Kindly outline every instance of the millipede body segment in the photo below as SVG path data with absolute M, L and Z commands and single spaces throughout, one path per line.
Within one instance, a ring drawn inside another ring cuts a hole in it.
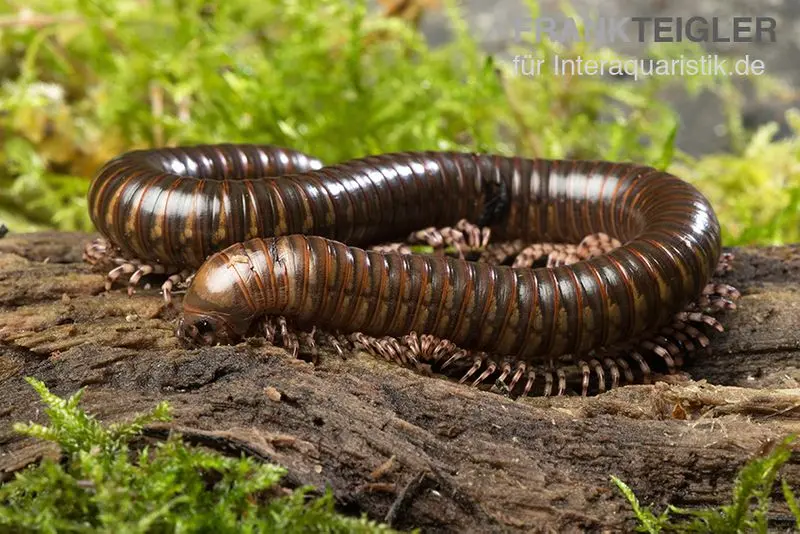
M 278 315 L 321 328 L 379 336 L 402 336 L 413 332 L 441 337 L 465 349 L 485 351 L 532 365 L 566 354 L 580 355 L 652 332 L 664 326 L 707 286 L 721 256 L 720 226 L 710 204 L 693 186 L 663 171 L 630 163 L 549 160 L 447 152 L 394 153 L 364 158 L 326 167 L 306 154 L 271 146 L 235 145 L 205 146 L 130 152 L 105 165 L 92 184 L 89 195 L 90 214 L 99 231 L 126 257 L 180 269 L 200 267 L 185 296 L 181 333 L 203 343 L 233 342 L 244 336 L 259 316 Z M 589 234 L 607 233 L 624 243 L 607 254 L 555 268 L 516 268 L 444 257 L 369 251 L 358 248 L 405 236 L 422 227 L 451 225 L 462 219 L 476 221 L 498 238 L 576 243 Z

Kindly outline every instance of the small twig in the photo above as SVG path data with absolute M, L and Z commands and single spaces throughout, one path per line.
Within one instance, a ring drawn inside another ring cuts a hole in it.
M 501 72 L 497 73 L 502 88 L 505 95 L 514 120 L 520 130 L 523 139 L 526 141 L 530 148 L 532 157 L 539 157 L 543 152 L 540 140 L 535 133 L 531 131 L 525 121 L 525 114 L 520 108 L 520 106 L 508 85 L 507 81 Z
M 800 404 L 795 404 L 781 410 L 778 410 L 771 414 L 766 415 L 761 419 L 768 419 L 774 417 L 780 416 L 785 414 L 796 410 L 800 408 Z
M 191 117 L 190 104 L 192 103 L 188 97 L 184 96 L 177 102 L 178 112 L 178 118 L 181 122 L 186 123 L 190 122 Z
M 405 511 L 418 494 L 420 490 L 424 488 L 429 480 L 429 475 L 427 471 L 421 471 L 409 481 L 397 496 L 386 515 L 383 522 L 390 526 L 394 526 L 400 514 Z
M 416 27 L 420 24 L 422 17 L 426 10 L 434 9 L 439 7 L 439 2 L 436 0 L 379 0 L 379 2 L 384 8 L 383 16 L 389 18 L 398 18 L 409 22 Z
M 163 126 L 161 122 L 164 110 L 164 92 L 162 87 L 156 82 L 150 82 L 150 91 L 151 112 L 154 120 L 153 123 L 153 136 L 156 146 L 163 146 L 164 142 L 164 137 Z
M 383 463 L 377 468 L 371 472 L 370 476 L 373 480 L 377 480 L 381 478 L 391 471 L 394 467 L 396 456 L 392 455 L 388 460 Z
M 0 28 L 8 28 L 12 27 L 40 29 L 46 26 L 57 24 L 62 24 L 83 23 L 83 19 L 76 16 L 69 16 L 71 17 L 36 14 L 28 10 L 22 10 L 19 14 L 11 16 L 0 17 Z

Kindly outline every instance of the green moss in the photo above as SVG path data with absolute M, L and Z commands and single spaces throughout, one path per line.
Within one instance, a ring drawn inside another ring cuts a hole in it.
M 0 30 L 0 48 L 8 58 L 0 72 L 5 81 L 0 90 L 0 105 L 10 111 L 0 121 L 3 133 L 12 141 L 0 161 L 0 183 L 12 188 L 4 202 L 36 222 L 67 228 L 89 228 L 85 202 L 78 202 L 88 186 L 88 179 L 100 164 L 125 149 L 155 145 L 212 142 L 265 142 L 306 150 L 330 163 L 371 153 L 411 149 L 494 148 L 497 137 L 496 105 L 503 97 L 490 61 L 474 52 L 459 58 L 450 49 L 432 52 L 417 31 L 399 20 L 367 15 L 364 2 L 305 0 L 252 2 L 241 0 L 210 4 L 204 0 L 91 2 L 78 0 L 48 0 L 37 3 L 37 10 L 57 20 L 43 26 L 22 23 Z
M 28 379 L 46 404 L 50 425 L 16 424 L 15 430 L 29 436 L 58 443 L 65 456 L 63 463 L 48 460 L 17 474 L 14 480 L 0 486 L 0 529 L 4 532 L 108 532 L 119 533 L 266 532 L 375 533 L 393 530 L 362 518 L 349 518 L 335 513 L 332 493 L 313 499 L 308 494 L 311 488 L 301 488 L 288 494 L 278 484 L 286 472 L 282 467 L 257 462 L 247 457 L 231 458 L 184 445 L 178 436 L 173 435 L 166 441 L 134 453 L 128 443 L 140 434 L 144 424 L 169 420 L 169 407 L 162 402 L 151 412 L 127 423 L 105 426 L 78 407 L 82 391 L 67 399 L 56 397 L 38 380 Z
M 728 244 L 788 240 L 796 230 L 797 199 L 777 190 L 778 184 L 796 182 L 796 171 L 775 161 L 797 163 L 796 142 L 760 144 L 769 157 L 747 151 L 748 138 L 737 112 L 740 97 L 728 79 L 700 76 L 677 78 L 661 76 L 613 81 L 591 76 L 555 76 L 548 67 L 540 76 L 515 75 L 510 61 L 498 61 L 483 53 L 452 0 L 444 2 L 454 39 L 444 46 L 431 48 L 413 25 L 378 11 L 369 13 L 364 1 L 328 0 L 232 0 L 210 4 L 207 0 L 119 0 L 111 3 L 82 0 L 40 0 L 32 13 L 24 0 L 9 0 L 0 9 L 0 82 L 0 131 L 8 145 L 0 157 L 0 218 L 8 219 L 15 231 L 45 226 L 67 229 L 91 229 L 84 197 L 91 175 L 108 159 L 130 148 L 208 142 L 265 142 L 303 149 L 331 163 L 372 153 L 403 150 L 458 149 L 544 157 L 578 157 L 635 161 L 667 168 L 676 156 L 683 174 L 717 199 Z M 691 162 L 673 148 L 678 118 L 661 97 L 665 91 L 683 88 L 695 94 L 705 90 L 719 93 L 728 109 L 728 129 L 733 137 L 734 153 Z M 551 65 L 553 56 L 609 59 L 621 57 L 607 49 L 593 50 L 580 43 L 569 47 L 546 41 L 520 43 L 511 53 L 528 54 Z M 674 44 L 649 49 L 651 58 L 699 57 L 700 49 Z M 780 196 L 764 210 L 759 199 L 739 192 L 752 190 Z M 538 15 L 538 1 L 527 0 L 533 18 Z
M 771 123 L 761 127 L 747 143 L 739 154 L 717 154 L 695 159 L 682 154 L 669 169 L 675 173 L 696 184 L 709 199 L 717 212 L 723 226 L 723 239 L 728 245 L 755 243 L 772 245 L 800 241 L 800 112 L 793 110 L 787 113 L 787 121 L 794 132 L 791 137 L 778 141 L 772 140 L 778 128 L 777 124 Z
M 638 531 L 653 534 L 664 532 L 697 533 L 736 533 L 751 532 L 764 533 L 768 532 L 768 513 L 771 503 L 771 494 L 780 469 L 790 458 L 792 453 L 790 446 L 796 436 L 789 436 L 765 456 L 754 459 L 744 466 L 737 476 L 734 486 L 731 503 L 718 508 L 692 509 L 679 508 L 671 505 L 659 515 L 654 514 L 649 508 L 641 506 L 637 498 L 629 486 L 616 477 L 611 477 L 614 483 L 628 500 L 639 523 Z M 800 530 L 800 511 L 796 499 L 787 482 L 783 479 L 782 486 L 783 494 L 796 521 L 796 527 Z

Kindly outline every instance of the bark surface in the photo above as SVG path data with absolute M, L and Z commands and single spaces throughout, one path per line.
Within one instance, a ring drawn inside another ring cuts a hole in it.
M 287 485 L 331 486 L 343 511 L 388 521 L 400 529 L 419 527 L 425 532 L 480 532 L 620 531 L 634 528 L 630 507 L 608 478 L 614 474 L 632 487 L 643 504 L 691 506 L 719 505 L 728 502 L 736 473 L 743 464 L 789 433 L 800 433 L 800 246 L 735 250 L 734 270 L 722 279 L 743 291 L 738 310 L 721 317 L 727 331 L 712 338 L 713 353 L 688 362 L 682 374 L 665 377 L 651 386 L 625 386 L 594 398 L 542 398 L 513 401 L 503 396 L 417 373 L 356 352 L 343 359 L 324 353 L 316 366 L 290 357 L 285 351 L 252 341 L 236 346 L 186 350 L 174 336 L 176 314 L 164 309 L 158 290 L 140 290 L 130 299 L 122 288 L 103 292 L 104 276 L 81 262 L 81 248 L 91 235 L 44 232 L 0 238 L 0 481 L 10 479 L 17 470 L 57 451 L 12 432 L 13 421 L 46 421 L 37 397 L 22 377 L 36 376 L 62 397 L 86 386 L 85 407 L 106 422 L 124 420 L 165 400 L 173 406 L 174 420 L 169 425 L 148 427 L 147 435 L 157 440 L 176 428 L 191 442 L 233 454 L 244 452 L 288 467 Z M 777 490 L 771 521 L 777 531 L 791 529 L 791 516 Z M 800 460 L 796 453 L 781 473 L 793 487 L 800 488 Z

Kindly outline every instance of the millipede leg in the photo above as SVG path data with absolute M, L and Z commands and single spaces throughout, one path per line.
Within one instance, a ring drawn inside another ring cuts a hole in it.
M 548 371 L 543 372 L 545 379 L 545 383 L 544 396 L 547 397 L 551 396 L 552 391 L 553 381 L 552 373 Z
M 528 373 L 528 378 L 522 394 L 521 396 L 523 397 L 527 396 L 530 392 L 533 386 L 535 381 L 536 375 L 535 371 L 532 368 Z
M 667 366 L 670 374 L 674 374 L 676 370 L 675 363 L 670 353 L 666 349 L 661 346 L 656 344 L 648 340 L 640 342 L 640 346 L 645 349 L 655 353 L 663 359 Z
M 289 327 L 286 318 L 283 316 L 278 316 L 276 320 L 278 324 L 278 330 L 281 336 L 281 342 L 284 348 L 289 351 L 293 358 L 297 358 L 299 351 L 299 341 L 297 335 Z
M 536 262 L 542 258 L 547 258 L 547 267 L 551 268 L 563 265 L 568 265 L 576 262 L 580 260 L 577 251 L 577 246 L 572 244 L 556 243 L 535 243 L 524 247 L 517 255 L 513 263 L 513 267 L 524 267 L 529 268 L 533 267 Z
M 548 256 L 548 267 L 554 267 L 564 265 L 570 265 L 589 258 L 605 254 L 621 246 L 621 242 L 604 233 L 597 233 L 586 236 L 577 246 L 569 244 L 561 245 Z
M 160 265 L 150 265 L 145 264 L 139 265 L 138 269 L 133 273 L 129 279 L 127 291 L 129 296 L 133 295 L 135 291 L 135 287 L 139 282 L 142 277 L 152 273 L 160 274 L 164 274 L 164 266 Z
M 448 227 L 435 230 L 441 237 L 443 245 L 455 248 L 459 258 L 465 258 L 465 253 L 469 247 L 467 237 L 459 230 L 449 227 Z
M 352 350 L 356 346 L 345 335 L 325 330 L 312 326 L 310 330 L 299 329 L 290 324 L 285 316 L 266 316 L 261 320 L 262 333 L 267 344 L 286 349 L 295 359 L 301 355 L 310 356 L 312 363 L 318 364 L 321 346 L 332 349 L 340 358 L 344 359 L 345 350 Z M 350 336 L 359 336 L 362 334 L 353 334 Z
M 341 339 L 336 335 L 326 331 L 321 331 L 320 335 L 328 346 L 330 346 L 337 354 L 341 359 L 345 359 L 345 347 L 347 344 L 346 339 L 343 335 Z
M 356 347 L 372 355 L 393 363 L 400 365 L 407 365 L 411 356 L 408 352 L 402 348 L 395 338 L 385 337 L 378 338 L 366 335 L 360 332 L 357 332 L 350 335 L 350 339 L 352 340 Z
M 699 297 L 687 307 L 687 311 L 704 311 L 709 313 L 713 313 L 724 310 L 732 310 L 736 309 L 736 302 L 741 296 L 740 292 L 735 288 L 727 284 L 713 282 L 706 285 Z
M 104 239 L 100 238 L 92 241 L 85 246 L 83 252 L 83 259 L 92 265 L 99 267 L 116 265 L 106 273 L 105 290 L 110 291 L 116 281 L 124 274 L 129 274 L 127 292 L 129 296 L 133 295 L 136 287 L 144 276 L 151 274 L 171 274 L 161 287 L 162 293 L 167 304 L 171 304 L 171 292 L 172 288 L 186 278 L 191 272 L 185 269 L 159 264 L 151 264 L 135 259 L 128 259 L 118 255 L 119 251 L 114 248 Z
M 587 396 L 589 387 L 590 377 L 590 370 L 589 366 L 585 361 L 581 360 L 578 363 L 581 368 L 582 376 L 582 396 Z
M 391 338 L 385 337 L 378 338 L 372 338 L 372 343 L 376 348 L 378 353 L 384 360 L 401 365 L 404 363 L 401 353 L 392 341 Z
M 485 251 L 490 238 L 490 229 L 473 224 L 463 218 L 453 227 L 445 227 L 441 228 L 431 227 L 416 231 L 409 235 L 406 241 L 397 243 L 387 243 L 371 247 L 371 250 L 386 252 L 396 252 L 406 254 L 413 253 L 412 246 L 421 244 L 433 248 L 436 253 L 445 253 L 445 247 L 453 247 L 456 251 L 456 255 L 460 258 L 464 258 L 466 252 L 480 250 Z
M 467 356 L 468 356 L 468 352 L 462 349 L 463 350 L 459 350 L 455 353 L 447 360 L 445 362 L 441 367 L 442 370 L 459 361 Z
M 696 341 L 702 348 L 706 348 L 710 345 L 710 341 L 708 337 L 703 333 L 699 330 L 693 326 L 680 321 L 672 323 L 672 327 L 678 330 L 685 332 L 688 336 Z
M 555 372 L 558 378 L 558 391 L 557 396 L 563 396 L 566 392 L 566 375 L 564 369 L 559 367 Z
M 298 338 L 298 345 L 303 346 L 312 357 L 312 362 L 316 364 L 318 361 L 318 352 L 317 345 L 315 339 L 316 327 L 312 327 L 312 331 L 308 332 L 303 331 L 299 333 Z
M 487 367 L 484 371 L 472 384 L 473 387 L 481 384 L 482 383 L 497 370 L 497 364 L 493 361 L 490 360 Z
M 319 330 L 319 336 L 323 342 L 335 352 L 337 356 L 343 360 L 345 359 L 345 350 L 353 348 L 353 345 L 345 335 L 334 332 L 329 332 L 325 330 Z
M 526 246 L 519 246 L 519 240 L 515 241 L 511 247 L 507 244 L 495 244 L 492 249 L 496 256 L 503 259 L 496 263 L 502 263 L 508 256 L 515 255 L 514 267 L 532 267 L 534 263 L 543 257 L 547 257 L 547 266 L 552 268 L 563 265 L 569 265 L 585 259 L 607 253 L 621 245 L 620 241 L 603 233 L 587 235 L 578 245 L 567 243 L 533 243 Z M 495 252 L 501 250 L 501 255 Z
M 524 362 L 517 362 L 516 369 L 508 386 L 509 391 L 513 391 L 516 385 L 526 370 L 526 366 Z
M 526 248 L 526 244 L 521 240 L 518 239 L 510 242 L 501 242 L 488 244 L 482 253 L 479 261 L 485 262 L 491 264 L 497 265 L 505 263 L 511 258 L 517 256 L 522 250 Z
M 456 229 L 462 233 L 465 237 L 467 247 L 471 249 L 484 249 L 488 246 L 491 236 L 491 231 L 489 227 L 484 227 L 471 223 L 465 219 L 461 219 L 456 225 Z
M 612 381 L 611 385 L 611 389 L 618 387 L 619 383 L 620 376 L 620 372 L 619 368 L 615 362 L 607 357 L 602 360 L 611 375 Z
M 509 389 L 505 381 L 511 372 L 511 365 L 508 361 L 503 363 L 501 375 L 497 379 L 496 381 L 502 384 L 507 389 Z
M 622 245 L 620 241 L 604 233 L 588 234 L 577 247 L 577 256 L 582 260 L 608 253 Z
M 651 372 L 650 368 L 642 356 L 638 352 L 634 351 L 630 351 L 628 355 L 638 364 L 643 376 L 642 383 L 646 385 L 650 383 Z
M 417 367 L 422 364 L 431 365 L 446 360 L 442 368 L 460 359 L 463 355 L 459 348 L 448 340 L 439 338 L 428 334 L 419 335 L 414 331 L 400 338 L 388 336 L 376 338 L 359 333 L 353 338 L 364 350 L 384 359 L 403 365 Z
M 631 369 L 627 362 L 623 358 L 617 357 L 615 360 L 616 363 L 622 370 L 627 383 L 632 385 L 635 381 L 635 378 Z
M 661 329 L 660 333 L 666 337 L 674 340 L 678 342 L 683 348 L 686 353 L 692 353 L 696 351 L 696 347 L 689 337 L 685 334 L 673 328 L 665 327 Z
M 109 271 L 106 276 L 105 286 L 105 290 L 109 291 L 113 285 L 113 284 L 122 274 L 135 272 L 136 268 L 133 264 L 123 264 Z
M 532 244 L 525 247 L 518 253 L 513 263 L 513 267 L 521 267 L 532 268 L 535 262 L 544 257 L 548 256 L 558 248 L 558 245 L 547 243 L 540 243 L 536 244 Z
M 416 358 L 407 347 L 404 347 L 397 338 L 386 336 L 388 337 L 381 338 L 381 345 L 387 353 L 392 359 L 394 361 L 401 365 L 406 366 L 417 363 Z
M 117 251 L 105 238 L 98 238 L 93 240 L 85 245 L 82 254 L 83 260 L 92 265 L 110 265 L 114 263 L 113 258 L 119 255 Z
M 171 304 L 172 298 L 172 292 L 173 288 L 182 282 L 188 285 L 194 274 L 188 270 L 184 270 L 180 272 L 170 275 L 166 281 L 162 284 L 161 289 L 164 300 L 167 304 Z
M 562 245 L 554 245 L 554 250 L 550 253 L 548 255 L 547 267 L 552 268 L 560 266 L 573 264 L 580 260 L 577 251 L 577 247 L 573 245 Z
M 406 243 L 397 242 L 395 243 L 387 243 L 376 245 L 369 247 L 369 251 L 370 250 L 383 253 L 389 253 L 412 254 L 413 252 L 411 246 Z
M 733 269 L 732 264 L 736 256 L 732 253 L 727 252 L 723 252 L 721 255 L 714 274 L 717 276 L 723 275 Z
M 465 253 L 470 250 L 482 250 L 487 246 L 490 238 L 490 229 L 481 227 L 462 218 L 454 227 L 430 228 L 411 234 L 408 239 L 408 243 L 424 243 L 436 249 L 448 246 L 456 248 L 459 257 L 463 258 Z
M 720 332 L 724 332 L 724 328 L 715 317 L 699 312 L 681 312 L 675 315 L 675 319 L 687 323 L 692 322 L 705 324 L 715 329 Z
M 430 227 L 412 233 L 407 237 L 407 242 L 413 244 L 425 244 L 435 249 L 438 249 L 444 247 L 445 239 L 440 229 L 434 227 Z
M 423 361 L 425 360 L 422 347 L 422 343 L 419 337 L 416 332 L 412 331 L 407 335 L 402 338 L 403 343 L 412 354 L 415 354 L 417 359 Z
M 413 356 L 416 361 L 435 364 L 457 353 L 460 349 L 449 340 L 443 339 L 427 334 L 420 336 L 415 332 L 411 333 L 401 338 L 401 342 Z
M 472 366 L 466 373 L 459 381 L 460 385 L 461 384 L 465 383 L 474 373 L 478 371 L 483 364 L 484 360 L 483 356 L 476 356 Z
M 277 326 L 276 326 L 274 317 L 270 316 L 265 316 L 262 322 L 263 334 L 267 342 L 271 345 L 273 345 L 275 341 L 275 335 L 277 331 Z
M 589 363 L 594 370 L 598 380 L 598 389 L 601 393 L 606 391 L 606 386 L 605 375 L 604 370 L 600 362 L 595 359 L 591 359 Z

